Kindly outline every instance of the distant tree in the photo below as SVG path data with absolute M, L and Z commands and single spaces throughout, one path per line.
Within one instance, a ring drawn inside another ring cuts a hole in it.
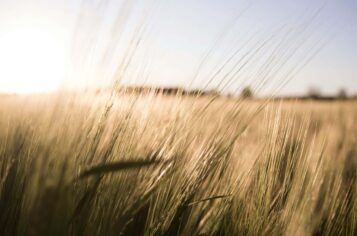
M 253 96 L 253 92 L 251 88 L 250 87 L 246 87 L 242 90 L 241 94 L 241 98 L 246 99 L 252 98 Z
M 338 93 L 337 96 L 338 99 L 347 99 L 348 96 L 346 90 L 343 88 L 341 88 Z
M 317 99 L 322 97 L 321 93 L 319 89 L 315 87 L 310 87 L 312 88 L 309 88 L 307 95 L 309 98 L 313 99 Z
M 228 98 L 232 98 L 233 96 L 233 94 L 231 93 L 229 93 L 225 96 Z
M 218 90 L 212 89 L 207 91 L 207 95 L 218 96 L 220 95 L 220 92 Z

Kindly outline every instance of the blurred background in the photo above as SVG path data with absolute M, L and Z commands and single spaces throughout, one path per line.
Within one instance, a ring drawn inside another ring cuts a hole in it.
M 196 0 L 175 0 L 163 1 L 157 0 L 139 1 L 112 0 L 102 1 L 95 0 L 85 1 L 73 0 L 69 1 L 39 0 L 24 1 L 0 0 L 0 91 L 4 93 L 28 93 L 53 91 L 61 87 L 74 88 L 102 88 L 111 87 L 114 83 L 129 86 L 169 87 L 202 90 L 216 90 L 224 94 L 238 95 L 244 87 L 250 87 L 257 96 L 275 95 L 280 96 L 352 96 L 357 94 L 357 29 L 354 25 L 357 21 L 357 4 L 354 0 L 334 1 L 313 1 L 273 0 L 269 1 L 249 0 Z

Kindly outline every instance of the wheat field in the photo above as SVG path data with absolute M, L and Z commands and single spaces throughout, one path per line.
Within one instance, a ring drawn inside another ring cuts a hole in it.
M 1 96 L 0 103 L 0 235 L 357 235 L 357 101 L 331 101 L 327 102 L 307 101 L 246 100 L 213 96 L 194 97 L 181 95 L 171 96 L 156 93 L 107 95 L 57 93 L 51 95 Z

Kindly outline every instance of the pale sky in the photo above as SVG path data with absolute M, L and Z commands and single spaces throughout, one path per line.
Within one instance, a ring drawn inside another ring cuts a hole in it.
M 284 78 L 290 69 L 305 65 L 304 60 L 314 55 L 313 50 L 323 46 L 307 65 L 301 68 L 278 93 L 286 95 L 304 94 L 311 87 L 316 87 L 326 94 L 333 94 L 343 87 L 351 94 L 357 94 L 357 2 L 353 0 L 308 1 L 304 0 L 143 0 L 124 5 L 122 1 L 108 1 L 109 5 L 102 5 L 105 1 L 91 0 L 82 5 L 76 0 L 65 1 L 43 0 L 30 1 L 18 0 L 0 0 L 0 54 L 7 55 L 0 58 L 0 92 L 20 87 L 25 91 L 30 86 L 34 87 L 46 83 L 54 88 L 59 82 L 61 77 L 71 71 L 71 81 L 76 76 L 89 81 L 94 80 L 99 84 L 112 77 L 119 64 L 125 59 L 130 65 L 126 67 L 126 80 L 171 86 L 188 86 L 196 78 L 193 83 L 196 87 L 205 86 L 212 77 L 210 85 L 215 86 L 229 77 L 231 82 L 224 85 L 224 90 L 233 91 L 265 76 L 269 79 L 270 83 L 263 88 L 262 94 L 272 92 L 271 85 L 275 88 Z M 132 37 L 144 29 L 138 48 L 130 61 L 127 53 Z M 13 72 L 15 68 L 22 67 L 33 58 L 39 64 L 29 65 L 26 73 Z M 37 81 L 36 66 L 40 68 L 49 68 L 47 73 L 41 71 L 42 79 Z M 22 63 L 11 64 L 7 58 L 25 58 Z M 33 79 L 26 82 L 21 77 L 33 72 Z M 39 55 L 33 55 L 33 50 L 26 50 L 32 45 Z M 38 31 L 45 31 L 46 39 L 36 40 L 44 34 Z M 234 73 L 244 62 L 248 62 L 240 70 Z M 207 60 L 200 64 L 204 55 L 208 55 Z M 119 17 L 125 24 L 113 21 Z M 68 59 L 70 55 L 74 56 L 76 63 Z M 255 52 L 266 39 L 264 47 Z M 29 40 L 22 42 L 28 32 Z M 80 25 L 74 27 L 80 18 Z M 81 84 L 80 80 L 72 83 Z

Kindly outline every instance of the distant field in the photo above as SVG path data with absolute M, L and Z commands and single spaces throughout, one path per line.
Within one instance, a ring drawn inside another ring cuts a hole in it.
M 1 96 L 0 101 L 0 235 L 357 235 L 357 101 L 331 101 L 327 102 L 301 101 L 255 101 L 209 96 L 197 98 L 191 96 L 129 95 L 110 98 L 106 95 L 77 95 L 60 94 L 56 95 L 21 96 Z

